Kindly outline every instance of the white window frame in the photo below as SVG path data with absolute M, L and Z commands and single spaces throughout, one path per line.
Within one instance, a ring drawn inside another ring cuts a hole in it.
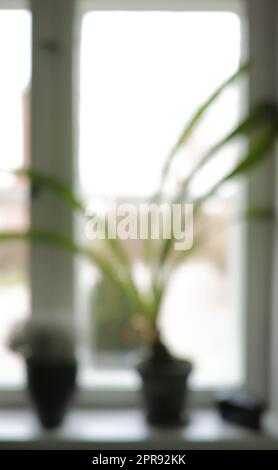
M 168 0 L 31 0 L 33 30 L 32 51 L 33 56 L 32 79 L 31 130 L 31 145 L 32 165 L 37 169 L 62 178 L 70 184 L 75 184 L 77 145 L 76 133 L 78 110 L 78 59 L 81 14 L 93 9 L 164 10 L 178 10 L 233 11 L 240 14 L 243 22 L 244 43 L 246 47 L 242 55 L 251 57 L 254 63 L 250 73 L 249 100 L 252 105 L 262 98 L 275 98 L 274 50 L 276 10 L 275 0 Z M 244 386 L 266 400 L 269 395 L 269 372 L 266 366 L 271 362 L 269 357 L 271 278 L 270 267 L 273 254 L 272 231 L 266 222 L 248 222 L 244 237 L 241 309 L 244 325 L 243 329 L 245 349 L 243 355 L 246 380 Z M 75 263 L 72 256 L 37 244 L 31 248 L 32 315 L 67 314 L 70 322 L 74 323 L 74 279 Z M 74 233 L 73 215 L 48 194 L 43 195 L 32 202 L 31 217 L 33 226 L 46 226 L 63 232 Z M 274 162 L 270 160 L 247 179 L 245 200 L 247 207 L 271 207 L 274 202 Z M 101 386 L 93 392 L 85 389 L 79 396 L 79 404 L 114 406 L 136 405 L 139 396 L 135 389 L 124 388 L 115 390 Z M 0 401 L 12 404 L 25 403 L 21 393 L 0 392 Z M 194 391 L 193 397 L 197 404 L 208 404 L 213 398 L 213 390 Z M 21 8 L 27 4 L 19 0 L 0 0 L 0 8 Z M 52 270 L 56 264 L 59 259 L 59 269 Z M 263 193 L 257 190 L 263 186 Z

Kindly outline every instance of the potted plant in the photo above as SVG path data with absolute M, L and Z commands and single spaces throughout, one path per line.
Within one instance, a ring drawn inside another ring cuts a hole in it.
M 25 361 L 28 391 L 43 427 L 48 428 L 53 428 L 59 425 L 62 421 L 66 412 L 67 407 L 75 389 L 76 381 L 77 363 L 75 357 L 73 335 L 67 328 L 56 322 L 44 322 L 31 320 L 21 324 L 16 325 L 9 338 L 8 343 L 11 350 L 22 355 Z
M 164 296 L 172 274 L 178 265 L 182 262 L 207 239 L 208 233 L 201 224 L 201 229 L 198 228 L 198 220 L 202 220 L 202 209 L 205 202 L 218 191 L 223 184 L 246 173 L 270 155 L 277 136 L 277 111 L 274 103 L 264 102 L 259 104 L 230 132 L 207 151 L 190 172 L 176 187 L 175 194 L 167 198 L 165 191 L 165 184 L 176 156 L 185 145 L 203 116 L 227 87 L 238 79 L 249 67 L 244 64 L 240 69 L 220 86 L 199 108 L 184 128 L 168 157 L 162 174 L 160 186 L 149 202 L 167 201 L 172 203 L 179 202 L 192 202 L 194 209 L 194 245 L 190 250 L 176 252 L 173 248 L 175 238 L 171 235 L 167 240 L 158 240 L 154 250 L 153 240 L 145 240 L 145 253 L 144 262 L 147 272 L 148 286 L 142 289 L 136 280 L 134 273 L 134 264 L 120 240 L 106 238 L 103 242 L 107 251 L 101 250 L 98 242 L 84 245 L 67 236 L 37 228 L 23 232 L 8 232 L 0 233 L 0 241 L 24 239 L 34 242 L 50 243 L 86 257 L 99 268 L 103 276 L 111 281 L 129 301 L 133 308 L 134 315 L 141 318 L 141 325 L 149 353 L 138 367 L 143 380 L 143 386 L 148 418 L 155 423 L 177 423 L 181 421 L 187 380 L 192 367 L 190 361 L 182 361 L 172 356 L 163 342 L 159 329 L 159 315 Z M 230 169 L 207 189 L 201 196 L 194 197 L 190 191 L 191 184 L 220 149 L 238 137 L 248 138 L 250 144 Z M 67 203 L 72 208 L 85 214 L 84 205 L 70 188 L 61 181 L 32 169 L 23 169 L 15 172 L 18 177 L 23 176 L 30 178 L 36 198 L 42 189 L 50 190 Z M 261 208 L 251 208 L 243 217 L 269 217 L 269 211 Z M 106 227 L 105 217 L 101 222 Z

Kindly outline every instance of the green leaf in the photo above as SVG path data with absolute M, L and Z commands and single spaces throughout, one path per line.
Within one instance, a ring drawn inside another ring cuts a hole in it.
M 31 181 L 32 185 L 39 189 L 44 188 L 50 189 L 55 194 L 68 204 L 69 204 L 72 209 L 76 209 L 84 212 L 85 208 L 82 202 L 70 187 L 62 182 L 58 179 L 51 176 L 46 175 L 38 171 L 31 169 L 21 169 L 14 171 L 14 175 L 28 177 Z

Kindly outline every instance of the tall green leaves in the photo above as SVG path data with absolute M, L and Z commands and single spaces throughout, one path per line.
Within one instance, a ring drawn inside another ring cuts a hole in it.
M 258 163 L 269 155 L 269 151 L 273 145 L 276 139 L 278 127 L 277 108 L 273 103 L 265 102 L 258 105 L 228 134 L 208 150 L 181 185 L 178 193 L 173 200 L 176 202 L 184 202 L 187 192 L 188 187 L 193 180 L 204 166 L 226 145 L 231 141 L 242 136 L 251 138 L 251 144 L 248 150 L 235 165 L 233 169 L 224 176 L 216 183 L 204 194 L 196 200 L 191 202 L 195 203 L 195 211 L 198 209 L 199 205 L 216 192 L 222 184 L 236 177 L 244 174 L 251 170 Z M 220 86 L 197 111 L 189 122 L 185 127 L 177 142 L 170 153 L 163 171 L 159 196 L 169 171 L 175 155 L 178 151 L 186 142 L 192 131 L 197 125 L 206 111 L 217 99 L 224 90 L 244 73 L 248 70 L 249 65 L 247 64 L 242 66 L 239 70 Z M 162 266 L 165 262 L 171 250 L 173 242 L 173 237 L 163 242 L 159 258 L 159 265 Z
M 40 193 L 40 191 L 45 189 L 49 190 L 70 207 L 71 209 L 79 211 L 85 215 L 85 204 L 78 197 L 71 187 L 63 182 L 56 178 L 42 173 L 36 170 L 24 168 L 13 172 L 17 176 L 27 177 L 31 181 L 31 185 L 34 191 Z M 121 266 L 126 272 L 127 283 L 129 288 L 139 300 L 139 294 L 133 281 L 131 269 L 128 257 L 119 240 L 106 237 L 105 241 L 113 256 L 115 261 L 121 264 Z M 105 220 L 99 218 L 99 223 L 104 225 L 103 226 L 105 230 Z M 103 263 L 97 263 L 102 270 L 103 267 Z M 96 218 L 98 216 L 94 214 Z
M 209 197 L 215 193 L 224 183 L 236 177 L 241 176 L 246 173 L 250 171 L 253 167 L 269 156 L 269 152 L 272 148 L 276 139 L 277 135 L 277 123 L 275 126 L 273 122 L 268 125 L 258 136 L 254 137 L 249 149 L 231 171 L 217 182 L 209 191 L 196 200 L 196 204 L 198 205 L 204 201 Z
M 32 229 L 34 230 L 0 232 L 0 242 L 17 241 L 21 240 L 26 241 L 44 243 L 64 249 L 74 254 L 85 256 L 99 268 L 103 274 L 109 278 L 130 300 L 134 306 L 139 312 L 148 313 L 148 307 L 141 298 L 137 291 L 130 282 L 129 278 L 122 277 L 118 271 L 117 266 L 113 266 L 98 252 L 90 247 L 78 244 L 75 240 L 70 237 L 56 233 L 56 232 L 39 229 Z
M 48 243 L 65 249 L 71 252 L 85 256 L 101 270 L 131 301 L 135 310 L 144 313 L 152 328 L 156 322 L 161 302 L 168 281 L 164 279 L 163 274 L 168 268 L 168 258 L 171 252 L 174 240 L 174 236 L 161 242 L 158 255 L 153 252 L 152 260 L 149 251 L 147 261 L 152 272 L 150 292 L 143 294 L 133 278 L 132 267 L 123 245 L 118 239 L 110 240 L 107 236 L 105 242 L 113 259 L 98 252 L 95 246 L 85 246 L 78 244 L 75 240 L 57 233 L 40 230 L 31 230 L 23 232 L 8 232 L 0 233 L 0 242 L 12 240 L 28 240 L 32 242 Z M 231 169 L 224 176 L 219 178 L 206 192 L 193 201 L 195 214 L 209 196 L 213 195 L 225 182 L 247 173 L 255 166 L 269 156 L 277 135 L 277 110 L 273 103 L 260 103 L 229 133 L 206 152 L 190 173 L 171 202 L 183 202 L 186 198 L 189 186 L 198 174 L 222 148 L 234 139 L 242 136 L 248 138 L 248 147 Z M 206 112 L 226 89 L 247 71 L 249 66 L 245 64 L 234 74 L 229 78 L 200 106 L 184 128 L 169 155 L 162 173 L 160 189 L 155 198 L 159 200 L 174 157 L 187 140 Z M 58 179 L 42 174 L 34 169 L 23 169 L 15 172 L 17 176 L 24 176 L 30 179 L 33 189 L 39 191 L 44 188 L 48 189 L 66 203 L 72 210 L 85 211 L 85 207 L 73 190 Z M 106 221 L 102 220 L 103 226 L 106 232 Z M 201 234 L 199 241 L 203 241 L 205 234 Z M 254 209 L 253 216 L 259 213 Z M 183 259 L 182 252 L 178 258 Z M 148 244 L 148 240 L 144 241 Z
M 226 143 L 240 135 L 249 134 L 256 131 L 252 138 L 248 149 L 230 171 L 216 182 L 203 195 L 192 201 L 194 205 L 194 214 L 198 210 L 199 206 L 215 193 L 225 182 L 248 173 L 252 168 L 271 155 L 270 151 L 274 144 L 277 137 L 278 125 L 278 120 L 277 111 L 274 105 L 266 104 L 262 104 L 243 121 L 237 128 L 211 149 L 210 149 L 197 166 L 197 171 L 193 170 L 190 176 L 185 182 L 175 199 L 175 202 L 183 202 L 186 195 L 186 188 L 193 178 L 198 175 L 198 171 L 213 157 L 215 153 L 221 149 Z M 159 265 L 161 266 L 165 263 L 173 244 L 173 237 L 163 242 L 160 254 Z
M 261 103 L 252 110 L 251 111 L 248 116 L 243 119 L 238 126 L 237 126 L 229 133 L 212 147 L 206 153 L 195 166 L 182 185 L 182 188 L 181 192 L 184 193 L 186 189 L 193 179 L 198 173 L 210 160 L 220 150 L 231 141 L 239 137 L 251 137 L 254 132 L 259 132 L 263 128 L 268 127 L 272 128 L 275 127 L 276 115 L 276 109 L 272 103 L 267 102 L 265 103 Z
M 26 239 L 33 241 L 40 241 L 45 242 L 69 249 L 73 252 L 85 255 L 90 258 L 92 262 L 98 266 L 102 273 L 113 278 L 115 283 L 119 284 L 120 277 L 118 276 L 117 271 L 124 272 L 125 282 L 121 281 L 121 288 L 126 290 L 126 294 L 131 298 L 137 309 L 141 311 L 146 310 L 147 307 L 141 297 L 138 289 L 133 280 L 132 271 L 128 257 L 121 243 L 118 239 L 113 239 L 105 238 L 105 242 L 112 255 L 113 259 L 108 260 L 100 256 L 96 251 L 77 244 L 71 239 L 52 232 L 47 232 L 40 230 L 34 230 L 29 232 L 7 233 L 2 233 L 0 241 L 7 240 L 9 235 L 11 240 L 16 240 L 17 238 Z M 30 180 L 32 189 L 39 194 L 42 190 L 47 189 L 70 207 L 70 209 L 79 211 L 85 215 L 85 205 L 78 197 L 72 188 L 57 178 L 42 173 L 36 170 L 23 168 L 23 169 L 13 171 L 12 173 L 20 177 L 26 177 Z M 103 225 L 105 231 L 106 229 L 106 222 L 95 214 L 93 215 L 98 218 L 98 222 Z
M 215 102 L 225 89 L 233 83 L 248 70 L 250 64 L 243 64 L 236 72 L 220 85 L 218 89 L 215 90 L 203 104 L 199 107 L 190 120 L 185 126 L 180 135 L 176 143 L 172 149 L 169 154 L 162 172 L 162 175 L 160 189 L 158 195 L 159 196 L 162 189 L 165 181 L 168 175 L 169 170 L 174 157 L 180 148 L 185 144 L 187 140 L 206 112 L 211 106 Z

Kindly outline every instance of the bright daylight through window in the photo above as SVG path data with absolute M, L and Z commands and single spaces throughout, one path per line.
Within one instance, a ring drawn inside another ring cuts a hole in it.
M 241 42 L 240 17 L 230 12 L 104 11 L 91 11 L 84 15 L 81 30 L 80 74 L 79 153 L 79 189 L 87 201 L 109 197 L 127 201 L 142 201 L 157 190 L 163 164 L 185 123 L 201 103 L 228 77 L 237 70 L 240 62 Z M 160 317 L 160 324 L 164 340 L 174 353 L 181 357 L 190 357 L 195 365 L 193 377 L 194 385 L 202 387 L 239 384 L 242 380 L 241 345 L 241 319 L 236 281 L 238 266 L 238 233 L 231 226 L 231 218 L 239 203 L 238 185 L 231 185 L 207 203 L 203 210 L 203 219 L 209 223 L 212 218 L 215 229 L 209 242 L 177 270 L 169 288 Z M 79 268 L 80 321 L 95 367 L 124 367 L 134 360 L 134 344 L 140 345 L 140 338 L 134 333 L 125 300 L 108 284 L 96 274 L 93 283 L 91 269 L 84 263 L 80 263 Z M 242 98 L 240 86 L 233 84 L 221 97 L 191 137 L 185 151 L 181 151 L 172 169 L 169 180 L 169 191 L 187 174 L 205 150 L 234 127 L 240 116 Z M 222 149 L 223 158 L 212 161 L 205 174 L 201 173 L 191 191 L 195 193 L 205 191 L 208 179 L 217 178 L 237 159 L 238 147 L 234 144 Z M 137 270 L 144 277 L 139 242 L 134 241 L 127 246 Z

